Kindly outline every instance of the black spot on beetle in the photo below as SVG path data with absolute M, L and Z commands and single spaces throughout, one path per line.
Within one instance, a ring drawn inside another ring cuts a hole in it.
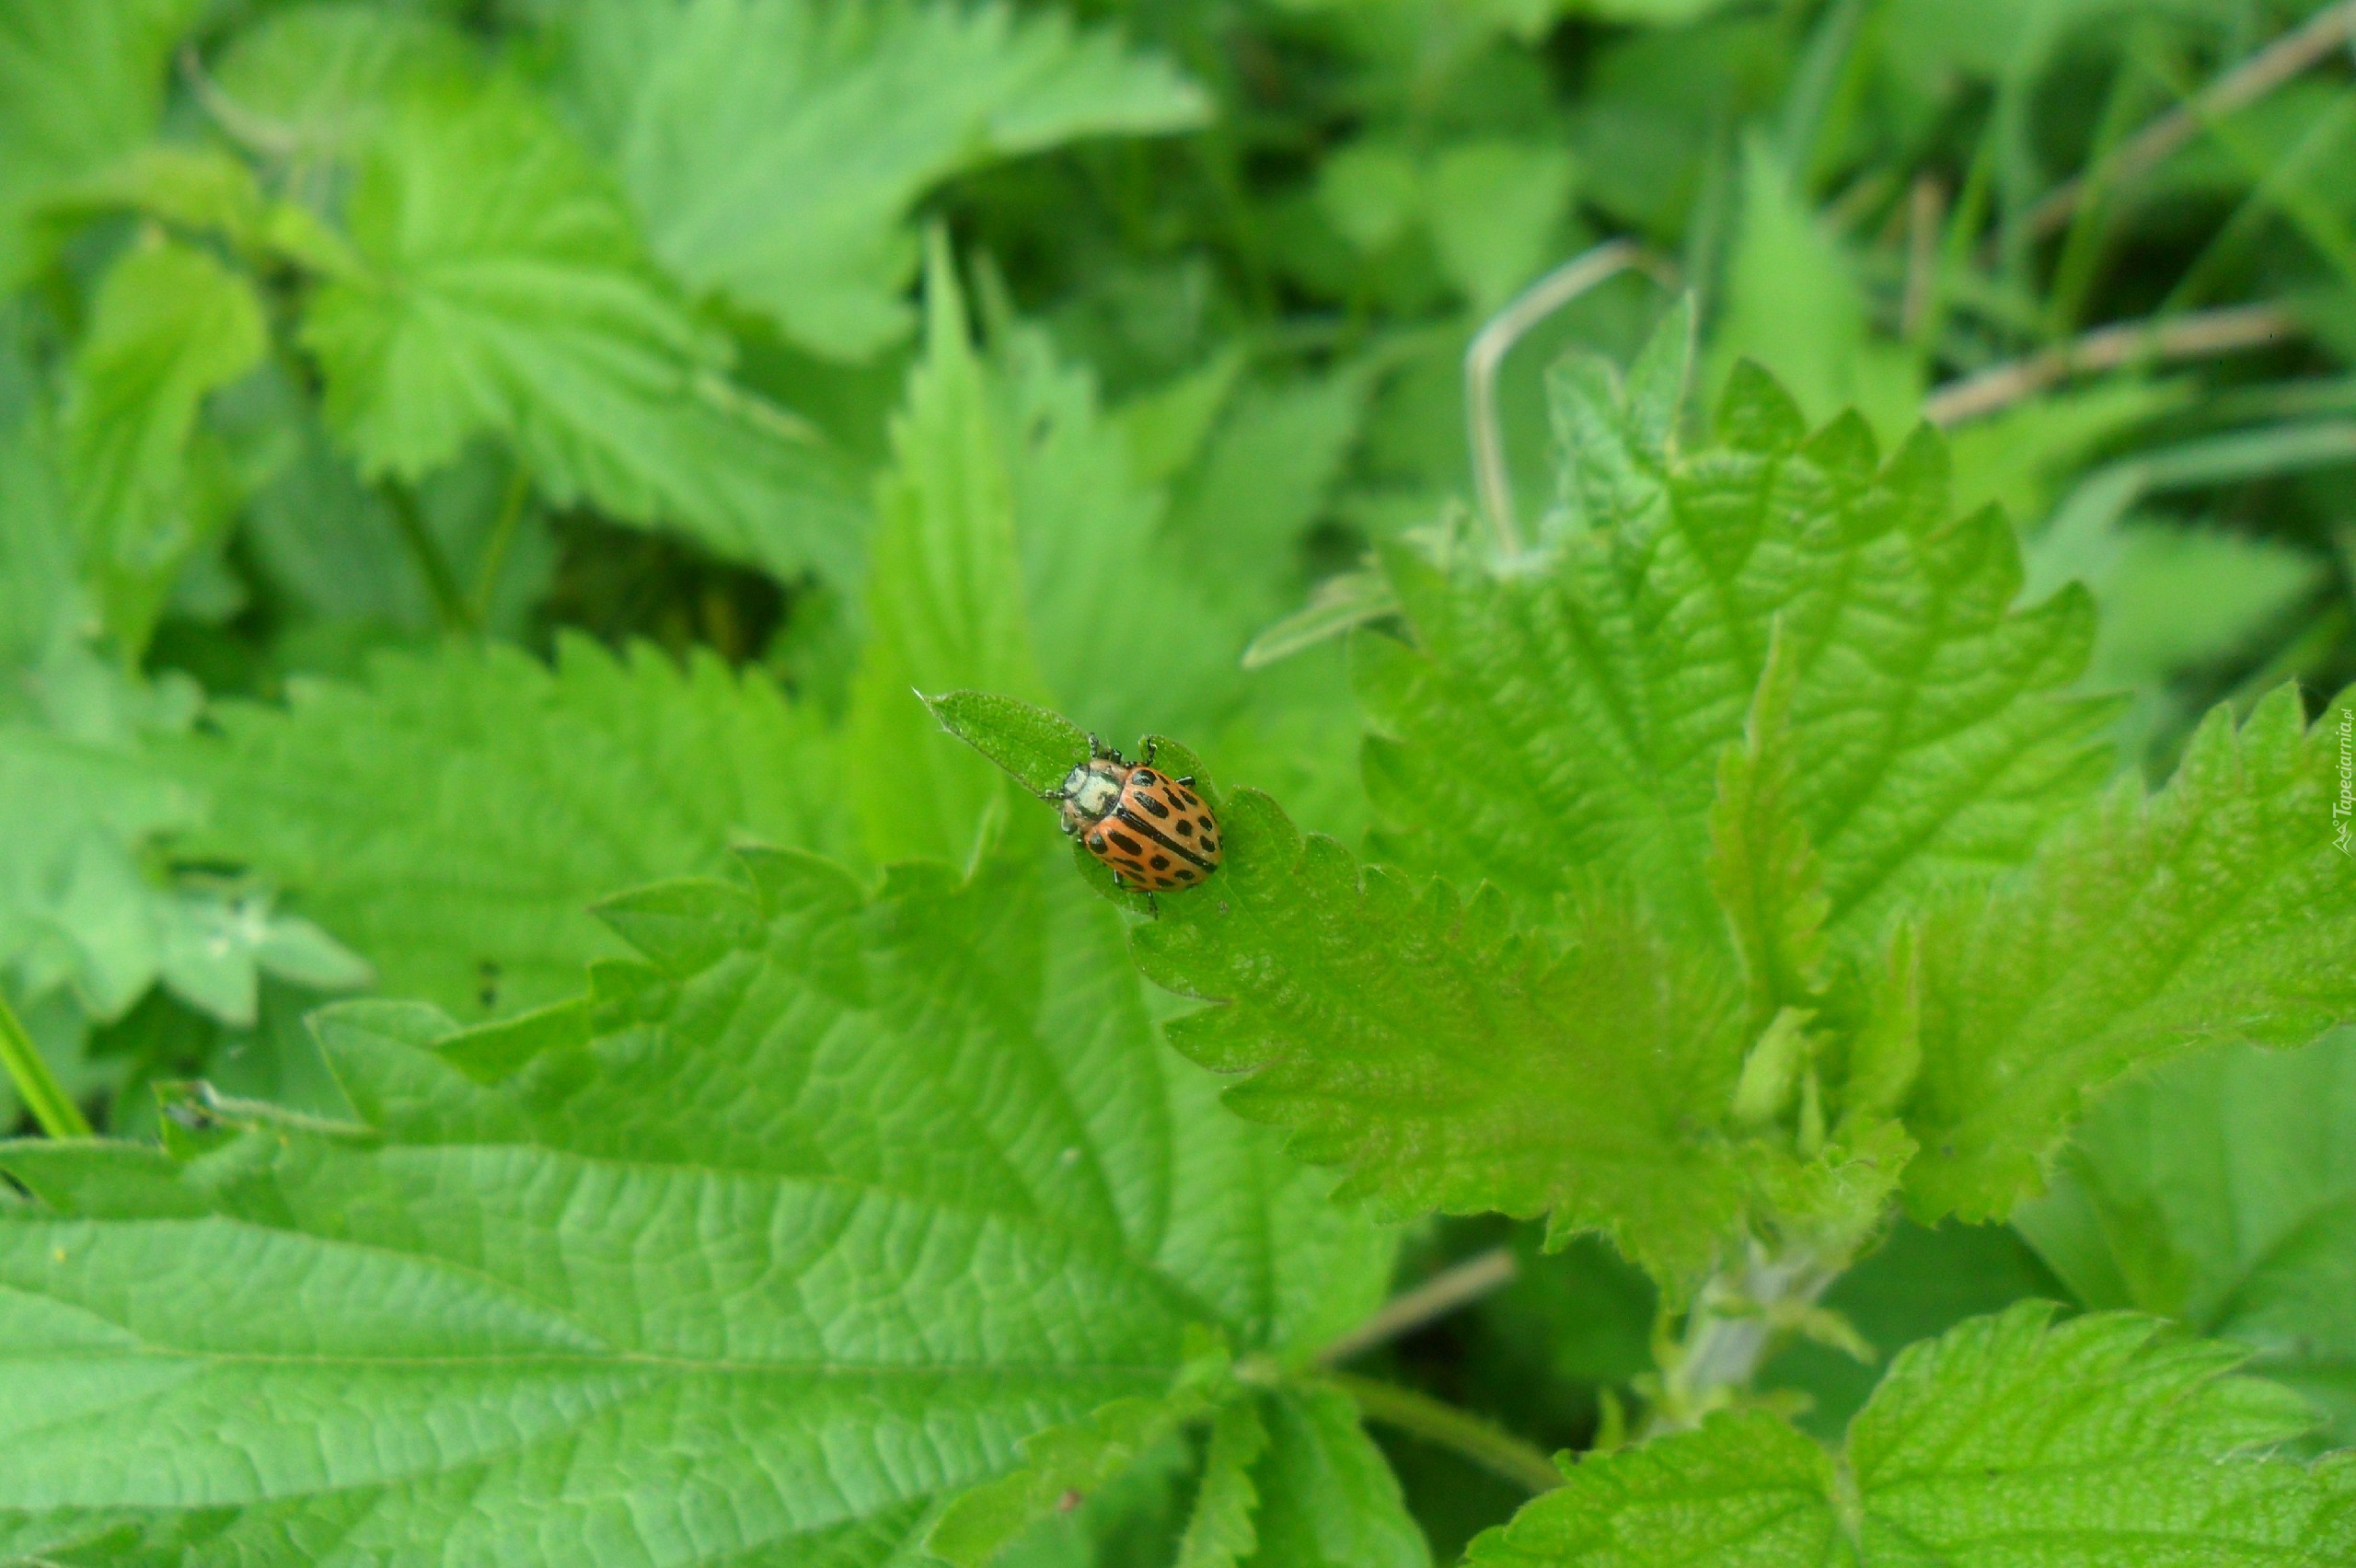
M 1136 839 L 1115 829 L 1110 832 L 1109 836 L 1114 845 L 1133 857 L 1143 854 L 1143 846 Z
M 1180 882 L 1191 882 L 1196 874 L 1191 868 L 1182 867 L 1176 870 L 1175 875 Z
M 1170 864 L 1167 856 L 1156 855 L 1151 858 L 1150 864 L 1156 871 L 1168 870 Z
M 1134 776 L 1134 781 L 1142 786 L 1151 786 L 1156 780 L 1156 776 L 1150 771 L 1140 767 Z
M 1182 816 L 1174 825 L 1174 832 L 1181 836 L 1192 836 L 1195 831 L 1195 825 L 1192 820 Z
M 1100 832 L 1090 834 L 1087 840 L 1088 847 L 1093 851 L 1102 852 L 1105 847 L 1105 842 L 1103 835 Z
M 1167 818 L 1170 814 L 1170 810 L 1159 798 L 1149 794 L 1139 797 L 1139 803 L 1148 813 L 1157 819 Z

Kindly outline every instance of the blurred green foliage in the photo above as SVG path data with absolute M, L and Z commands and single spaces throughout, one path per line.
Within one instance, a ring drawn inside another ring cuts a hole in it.
M 2081 582 L 2099 611 L 2083 695 L 2124 693 L 2108 735 L 2119 771 L 2165 777 L 2206 711 L 2292 682 L 2328 694 L 2356 677 L 2356 6 L 2262 0 L 0 0 L 0 989 L 67 1089 L 118 1134 L 156 1136 L 156 1083 L 188 1078 L 328 1116 L 342 1108 L 301 1017 L 323 999 L 376 989 L 489 1023 L 570 995 L 580 966 L 624 951 L 584 910 L 626 885 L 714 871 L 746 840 L 792 845 L 867 872 L 911 857 L 970 863 L 1006 820 L 988 767 L 944 740 L 911 689 L 981 688 L 1045 703 L 1112 740 L 1163 731 L 1357 849 L 1372 819 L 1342 629 L 1386 640 L 1404 625 L 1369 559 L 1483 534 L 1462 366 L 1483 323 L 1591 246 L 1628 238 L 1648 259 L 1531 323 L 1496 386 L 1502 473 L 1533 536 L 1570 527 L 1580 501 L 1556 490 L 1540 369 L 1575 346 L 1625 360 L 1681 294 L 1698 303 L 1700 409 L 1755 360 L 1819 423 L 1854 406 L 1889 451 L 1925 416 L 1949 431 L 1957 514 L 1996 502 L 2023 545 L 2026 607 Z M 1879 1355 L 2032 1294 L 2159 1312 L 2241 1344 L 2350 1435 L 2349 1184 L 2346 1040 L 2288 1059 L 2208 1056 L 2122 1092 L 2066 1156 L 2061 1186 L 2012 1228 L 1904 1228 L 1826 1298 Z M 1647 1363 L 1652 1287 L 1599 1246 L 1540 1256 L 1526 1228 L 1450 1219 L 1410 1234 L 1404 1282 L 1500 1246 L 1522 1260 L 1511 1286 L 1378 1353 L 1386 1370 L 1546 1446 L 1605 1440 Z M 1169 1525 L 1185 1453 L 1160 1456 L 1022 1551 L 1040 1562 L 1113 1562 Z M 1426 1536 L 1450 1552 L 1517 1496 L 1409 1439 L 1392 1454 Z M 1802 1335 L 1766 1378 L 1815 1401 L 1810 1429 L 1835 1437 L 1872 1382 L 1854 1356 Z

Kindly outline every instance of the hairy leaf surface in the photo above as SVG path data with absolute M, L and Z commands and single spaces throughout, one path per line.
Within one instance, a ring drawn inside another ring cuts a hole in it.
M 282 1119 L 182 1137 L 179 1159 L 119 1147 L 11 1146 L 2 1159 L 42 1201 L 0 1216 L 0 1308 L 17 1399 L 0 1420 L 0 1508 L 121 1510 L 150 1543 L 204 1528 L 214 1561 L 349 1564 L 422 1552 L 439 1559 L 687 1563 L 905 1561 L 941 1499 L 1013 1468 L 1019 1438 L 1169 1388 L 1205 1332 L 1279 1358 L 1304 1353 L 1372 1306 L 1387 1267 L 1388 1241 L 1216 1104 L 1213 1085 L 1159 1050 L 1135 981 L 1119 978 L 1116 917 L 1034 855 L 989 863 L 970 884 L 917 869 L 870 900 L 840 870 L 803 855 L 752 851 L 749 890 L 721 882 L 660 884 L 608 909 L 644 959 L 600 968 L 594 999 L 470 1037 L 429 1008 L 371 1002 L 326 1015 L 321 1037 L 358 1120 L 351 1128 Z
M 1630 1255 L 1673 1277 L 1705 1262 L 1742 1213 L 1745 1189 L 1735 1147 L 1716 1134 L 1742 1058 L 1740 993 L 1718 971 L 1687 962 L 1624 909 L 1598 907 L 1568 953 L 1512 932 L 1494 894 L 1463 905 L 1448 889 L 1359 864 L 1332 839 L 1303 838 L 1266 796 L 1244 790 L 1219 805 L 1224 866 L 1203 888 L 1162 896 L 1161 919 L 1138 929 L 1134 943 L 1144 972 L 1165 986 L 1219 1004 L 1172 1023 L 1172 1042 L 1207 1066 L 1250 1075 L 1228 1092 L 1242 1114 L 1294 1129 L 1294 1152 L 1348 1169 L 1347 1190 L 1376 1193 L 1392 1211 L 1553 1213 L 1555 1229 L 1607 1228 Z
M 1554 392 L 1566 512 L 1542 558 L 1504 571 L 1461 559 L 1443 569 L 1399 548 L 1389 559 L 1415 642 L 1359 637 L 1360 688 L 1370 712 L 1368 778 L 1392 848 L 1467 884 L 1489 879 L 1524 909 L 1544 914 L 1558 896 L 1600 881 L 1634 890 L 1674 928 L 1717 940 L 1724 927 L 1708 888 L 1709 815 L 1721 755 L 1739 740 L 1775 635 L 1794 665 L 1787 724 L 1798 767 L 1790 810 L 1819 854 L 1829 940 L 1866 941 L 1891 908 L 1926 889 L 2020 862 L 2056 817 L 2085 798 L 2108 766 L 2095 741 L 2107 707 L 2059 695 L 2085 664 L 2091 607 L 2076 591 L 2015 610 L 2021 567 L 2009 528 L 1994 512 L 1949 516 L 1944 445 L 1925 430 L 1884 464 L 1854 415 L 1809 435 L 1790 398 L 1753 369 L 1737 373 L 1719 421 L 1725 445 L 1689 454 L 1675 443 L 1685 327 L 1674 315 L 1627 377 L 1584 360 L 1558 373 Z
M 1931 917 L 1924 938 L 1921 1078 L 1903 1114 L 1923 1148 L 1906 1176 L 1911 1205 L 1923 1216 L 2000 1216 L 2027 1190 L 2080 1113 L 2083 1093 L 2138 1064 L 2206 1042 L 2299 1045 L 2356 1013 L 2356 875 L 2331 840 L 2339 753 L 2337 718 L 2306 727 L 2296 691 L 2285 688 L 2268 698 L 2239 730 L 2222 708 L 2203 724 L 2169 786 L 2148 798 L 2131 779 L 2044 852 L 2019 882 L 1986 894 L 1955 896 Z

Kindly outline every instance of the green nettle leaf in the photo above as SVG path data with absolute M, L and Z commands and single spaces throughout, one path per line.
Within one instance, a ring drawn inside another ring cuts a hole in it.
M 112 697 L 133 709 L 119 721 L 94 725 L 87 714 L 78 735 L 32 719 L 0 723 L 0 963 L 10 964 L 31 995 L 68 983 L 89 1013 L 110 1019 L 125 1011 L 158 976 L 170 897 L 147 870 L 148 849 L 159 836 L 191 824 L 197 816 L 197 799 L 155 768 L 144 755 L 143 730 L 152 723 L 186 722 L 193 705 L 167 700 L 156 706 L 179 711 L 137 714 L 138 696 L 125 686 Z M 116 686 L 121 677 L 92 662 L 74 672 L 79 680 Z M 65 674 L 52 663 L 47 677 Z
M 757 671 L 736 675 L 708 655 L 682 669 L 649 648 L 619 660 L 583 638 L 564 638 L 553 669 L 515 650 L 452 643 L 427 656 L 380 655 L 366 683 L 293 682 L 286 709 L 233 702 L 214 709 L 216 734 L 196 737 L 179 749 L 177 771 L 210 800 L 209 819 L 181 849 L 244 862 L 294 894 L 302 909 L 365 956 L 389 989 L 426 997 L 462 1019 L 509 1013 L 571 994 L 583 962 L 619 951 L 586 910 L 603 892 L 640 881 L 719 870 L 732 843 L 750 839 L 830 850 L 848 842 L 832 751 L 814 717 L 790 704 Z
M 1608 1229 L 1629 1255 L 1675 1280 L 1706 1264 L 1744 1213 L 1747 1188 L 1736 1146 L 1713 1132 L 1724 1121 L 1744 1051 L 1739 992 L 1727 975 L 1681 956 L 1624 907 L 1594 908 L 1567 954 L 1509 929 L 1502 901 L 1492 892 L 1463 905 L 1448 888 L 1360 865 L 1334 840 L 1301 836 L 1266 796 L 1243 790 L 1220 803 L 1223 868 L 1202 890 L 1162 895 L 1160 920 L 1138 928 L 1132 941 L 1145 974 L 1175 991 L 1223 1003 L 1172 1024 L 1172 1043 L 1215 1070 L 1252 1072 L 1227 1097 L 1242 1115 L 1293 1128 L 1296 1155 L 1346 1166 L 1345 1192 L 1376 1193 L 1389 1211 L 1553 1213 L 1555 1232 Z
M 2329 1441 L 2356 1444 L 2356 1031 L 2342 1030 L 2298 1052 L 2276 1053 L 2243 1047 L 2209 1052 L 2122 1084 L 2099 1102 L 2060 1162 L 2051 1193 L 2015 1211 L 2014 1221 L 2083 1301 L 2096 1307 L 2131 1307 L 2180 1319 L 2199 1332 L 2253 1347 L 2252 1367 L 2300 1391 L 2330 1418 Z
M 0 1161 L 37 1199 L 0 1213 L 0 1321 L 14 1396 L 0 1413 L 1 1539 L 112 1540 L 141 1559 L 195 1537 L 205 1561 L 347 1564 L 401 1558 L 664 1563 L 912 1562 L 948 1498 L 1017 1470 L 1021 1440 L 1045 1429 L 1127 1428 L 1121 1401 L 1199 1398 L 1206 1343 L 1218 1338 L 1276 1377 L 1376 1303 L 1391 1242 L 1216 1103 L 1216 1086 L 1159 1049 L 1139 986 L 1119 965 L 1119 917 L 1028 848 L 959 884 L 938 867 L 904 870 L 872 898 L 830 864 L 787 851 L 746 851 L 749 883 L 666 883 L 608 907 L 643 958 L 598 967 L 593 997 L 542 1019 L 536 1045 L 486 1072 L 483 1041 L 420 1005 L 359 1003 L 321 1015 L 319 1035 L 356 1120 L 319 1123 L 215 1101 L 174 1124 L 174 1155 L 116 1145 L 10 1144 Z M 1403 1512 L 1357 1514 L 1381 1458 L 1354 1424 L 1332 1429 L 1324 1396 L 1307 1387 L 1262 1398 L 1270 1443 L 1252 1470 L 1267 1538 L 1276 1496 L 1334 1531 L 1405 1530 Z
M 0 671 L 31 660 L 54 640 L 96 629 L 84 624 L 87 612 L 78 577 L 79 549 L 71 505 L 58 471 L 54 421 L 38 406 L 0 436 Z M 14 709 L 14 694 L 0 689 L 0 716 Z
M 251 285 L 204 251 L 173 240 L 133 248 L 108 272 L 77 355 L 62 423 L 62 467 L 109 626 L 126 647 L 144 647 L 176 572 L 222 518 L 225 500 L 192 468 L 189 450 L 205 397 L 253 369 L 268 347 L 262 306 Z
M 1195 549 L 1195 539 L 1166 516 L 1162 494 L 1142 479 L 1130 438 L 1101 408 L 1091 375 L 1058 361 L 1045 332 L 1021 326 L 1007 331 L 992 369 L 1007 449 L 1023 581 L 1042 675 L 1063 707 L 1107 736 L 1205 721 L 1232 706 L 1240 694 L 1235 658 L 1251 626 L 1244 583 Z M 1262 577 L 1285 552 L 1281 543 L 1257 564 Z
M 1714 891 L 1726 914 L 1751 1000 L 1750 1028 L 1762 1030 L 1781 1008 L 1796 1005 L 1818 988 L 1824 900 L 1811 845 L 1792 807 L 1800 772 L 1791 742 L 1789 706 L 1795 672 L 1779 641 L 1773 643 L 1741 746 L 1724 752 L 1709 824 L 1713 848 L 1709 870 Z
M 1714 341 L 1712 386 L 1720 385 L 1738 359 L 1747 357 L 1763 364 L 1788 388 L 1811 421 L 1822 421 L 1854 406 L 1885 439 L 1897 436 L 1918 418 L 1923 373 L 1912 352 L 1873 333 L 1868 325 L 1867 301 L 1850 258 L 1807 204 L 1805 194 L 1761 133 L 1753 133 L 1744 148 L 1740 227 L 1729 259 L 1724 315 Z
M 1109 31 L 1078 31 L 1061 12 L 1018 14 L 1003 4 L 815 4 L 806 0 L 698 0 L 686 6 L 602 0 L 566 22 L 573 85 L 583 114 L 619 169 L 656 254 L 684 282 L 769 317 L 796 340 L 832 356 L 863 357 L 906 333 L 912 317 L 901 295 L 916 269 L 917 248 L 905 219 L 924 191 L 945 179 L 985 163 L 1095 134 L 1165 133 L 1202 122 L 1208 111 L 1204 94 L 1160 60 L 1128 53 Z
M 1710 889 L 1711 813 L 1727 749 L 1741 743 L 1773 641 L 1780 638 L 1794 668 L 1785 722 L 1797 767 L 1786 812 L 1815 849 L 1831 951 L 1871 947 L 1888 916 L 1927 890 L 2021 863 L 2053 821 L 2085 801 L 2108 770 L 2098 738 L 2111 706 L 2061 695 L 2085 666 L 2092 607 L 2074 588 L 2026 610 L 2011 607 L 2022 577 L 2011 530 L 1994 511 L 1950 517 L 1943 443 L 1923 428 L 1884 466 L 1863 422 L 1848 415 L 1809 436 L 1790 399 L 1752 367 L 1737 372 L 1719 418 L 1727 445 L 1688 454 L 1674 441 L 1688 325 L 1675 314 L 1627 376 L 1590 359 L 1569 362 L 1553 382 L 1567 511 L 1540 559 L 1503 571 L 1461 559 L 1443 567 L 1395 548 L 1389 561 L 1414 640 L 1358 637 L 1359 691 L 1370 713 L 1366 770 L 1389 851 L 1468 885 L 1487 879 L 1531 917 L 1547 917 L 1558 898 L 1600 883 L 1635 889 L 1671 931 L 1721 943 L 1726 925 Z
M 501 81 L 481 89 L 452 84 L 410 94 L 373 139 L 347 207 L 352 238 L 366 270 L 326 282 L 312 300 L 302 333 L 324 370 L 326 416 L 368 474 L 413 480 L 455 460 L 471 439 L 495 432 L 513 442 L 543 494 L 559 505 L 586 502 L 620 520 L 676 527 L 722 554 L 788 575 L 815 565 L 841 578 L 858 571 L 858 512 L 830 455 L 797 422 L 735 386 L 724 376 L 725 344 L 702 329 L 649 267 L 626 210 L 556 121 L 519 86 Z
M 936 241 L 928 271 L 926 357 L 910 375 L 906 409 L 892 423 L 895 465 L 878 481 L 878 526 L 868 588 L 869 641 L 853 688 L 849 726 L 850 772 L 871 856 L 881 861 L 927 857 L 960 862 L 970 853 L 994 789 L 989 769 L 971 755 L 940 743 L 919 693 L 966 684 L 1037 697 L 1043 690 L 1025 599 L 1012 479 L 991 375 L 975 350 L 945 241 Z
M 1923 1149 L 1906 1175 L 1910 1205 L 1922 1216 L 2001 1216 L 2027 1190 L 2078 1116 L 2085 1091 L 2138 1064 L 2207 1041 L 2297 1046 L 2356 1014 L 2356 876 L 2332 840 L 2344 697 L 2310 729 L 2292 688 L 2269 696 L 2237 732 L 2223 709 L 2202 724 L 2168 787 L 2147 799 L 2132 778 L 2044 851 L 2027 873 L 1994 893 L 1951 896 L 1927 916 L 1922 950 L 1921 1075 L 1903 1115 Z
M 1233 1568 L 1252 1556 L 1259 1543 L 1253 1517 L 1259 1500 L 1251 1477 L 1252 1468 L 1268 1447 L 1268 1428 L 1253 1401 L 1238 1401 L 1223 1408 L 1214 1422 L 1200 1487 L 1181 1543 L 1175 1568 Z
M 255 1024 L 263 973 L 328 992 L 365 984 L 367 967 L 308 922 L 272 909 L 270 900 L 248 889 L 173 882 L 165 873 L 160 845 L 201 820 L 202 800 L 158 761 L 158 753 L 184 732 L 195 716 L 199 696 L 184 677 L 142 686 L 73 642 L 58 642 L 19 677 L 34 698 L 23 712 L 0 721 L 0 963 L 30 997 L 68 986 L 81 1011 L 99 1020 L 116 1020 L 158 980 L 184 1002 L 235 1028 Z
M 462 79 L 474 72 L 476 63 L 462 36 L 428 17 L 364 5 L 308 6 L 277 12 L 238 35 L 217 65 L 216 88 L 233 108 L 232 129 L 271 156 L 288 160 L 304 173 L 361 151 L 403 99 L 434 80 Z
M 1472 1543 L 1467 1568 L 1662 1568 L 1702 1561 L 1730 1565 L 1852 1564 L 1858 1568 L 1937 1563 L 1973 1568 L 2138 1568 L 2234 1562 L 2321 1568 L 2356 1553 L 2356 1466 L 2344 1458 L 2311 1468 L 2259 1457 L 2304 1425 L 2297 1400 L 2269 1384 L 2229 1375 L 2238 1351 L 2170 1336 L 2155 1320 L 2120 1312 L 2050 1324 L 2050 1307 L 2028 1302 L 1993 1317 L 1973 1320 L 1900 1356 L 1834 1456 L 1764 1412 L 1717 1414 L 1698 1430 L 1581 1462 L 1564 1485 Z
M 28 228 L 35 206 L 53 188 L 87 175 L 145 139 L 154 131 L 162 109 L 167 64 L 173 47 L 204 9 L 201 0 L 111 0 L 106 4 L 59 4 L 52 0 L 7 0 L 0 6 L 0 290 L 13 289 L 43 260 L 46 248 Z
M 1032 792 L 1043 794 L 1058 786 L 1074 764 L 1087 755 L 1087 736 L 1078 727 L 1054 714 L 1012 698 L 969 691 L 958 691 L 926 698 L 926 705 L 945 730 L 968 743 Z
M 985 357 L 973 344 L 952 264 L 942 246 L 927 271 L 927 346 L 892 432 L 895 463 L 878 486 L 879 533 L 868 587 L 871 638 L 852 698 L 853 772 L 868 819 L 869 850 L 880 861 L 922 854 L 954 859 L 967 854 L 994 790 L 987 769 L 939 740 L 917 694 L 968 686 L 1054 698 L 1100 733 L 1125 745 L 1135 733 L 1231 709 L 1240 692 L 1230 653 L 1242 636 L 1211 575 L 1161 530 L 1161 496 L 1137 480 L 1126 438 L 1100 410 L 1091 378 L 1057 363 L 1043 333 L 1015 328 L 999 353 Z M 1042 754 L 994 757 L 1035 791 L 1050 788 L 1086 749 L 1076 738 L 1042 782 Z
M 1189 1422 L 1218 1411 L 1218 1425 L 1232 1425 L 1231 1411 L 1255 1420 L 1249 1400 L 1232 1399 L 1223 1409 L 1214 1404 L 1215 1384 L 1228 1370 L 1223 1347 L 1202 1346 L 1190 1357 L 1169 1390 L 1157 1396 L 1116 1401 L 1091 1412 L 1084 1422 L 1040 1433 L 1022 1441 L 1023 1469 L 961 1495 L 932 1527 L 924 1544 L 930 1553 L 962 1568 L 982 1568 L 1033 1522 L 1069 1507 L 1126 1472 Z M 1207 1471 L 1206 1485 L 1218 1483 Z

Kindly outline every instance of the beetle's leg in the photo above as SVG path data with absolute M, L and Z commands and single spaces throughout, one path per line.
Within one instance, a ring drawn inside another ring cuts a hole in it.
M 1045 801 L 1058 803 L 1068 801 L 1070 797 L 1068 792 L 1059 789 L 1038 792 L 1040 799 Z
M 1158 748 L 1158 736 L 1147 736 L 1143 743 L 1143 751 L 1141 766 L 1152 766 Z
M 1182 786 L 1189 788 L 1194 787 L 1195 780 L 1195 776 L 1186 776 L 1176 780 Z
M 1144 894 L 1146 904 L 1151 917 L 1158 920 L 1159 917 L 1158 902 L 1154 894 L 1150 891 L 1147 891 Z

